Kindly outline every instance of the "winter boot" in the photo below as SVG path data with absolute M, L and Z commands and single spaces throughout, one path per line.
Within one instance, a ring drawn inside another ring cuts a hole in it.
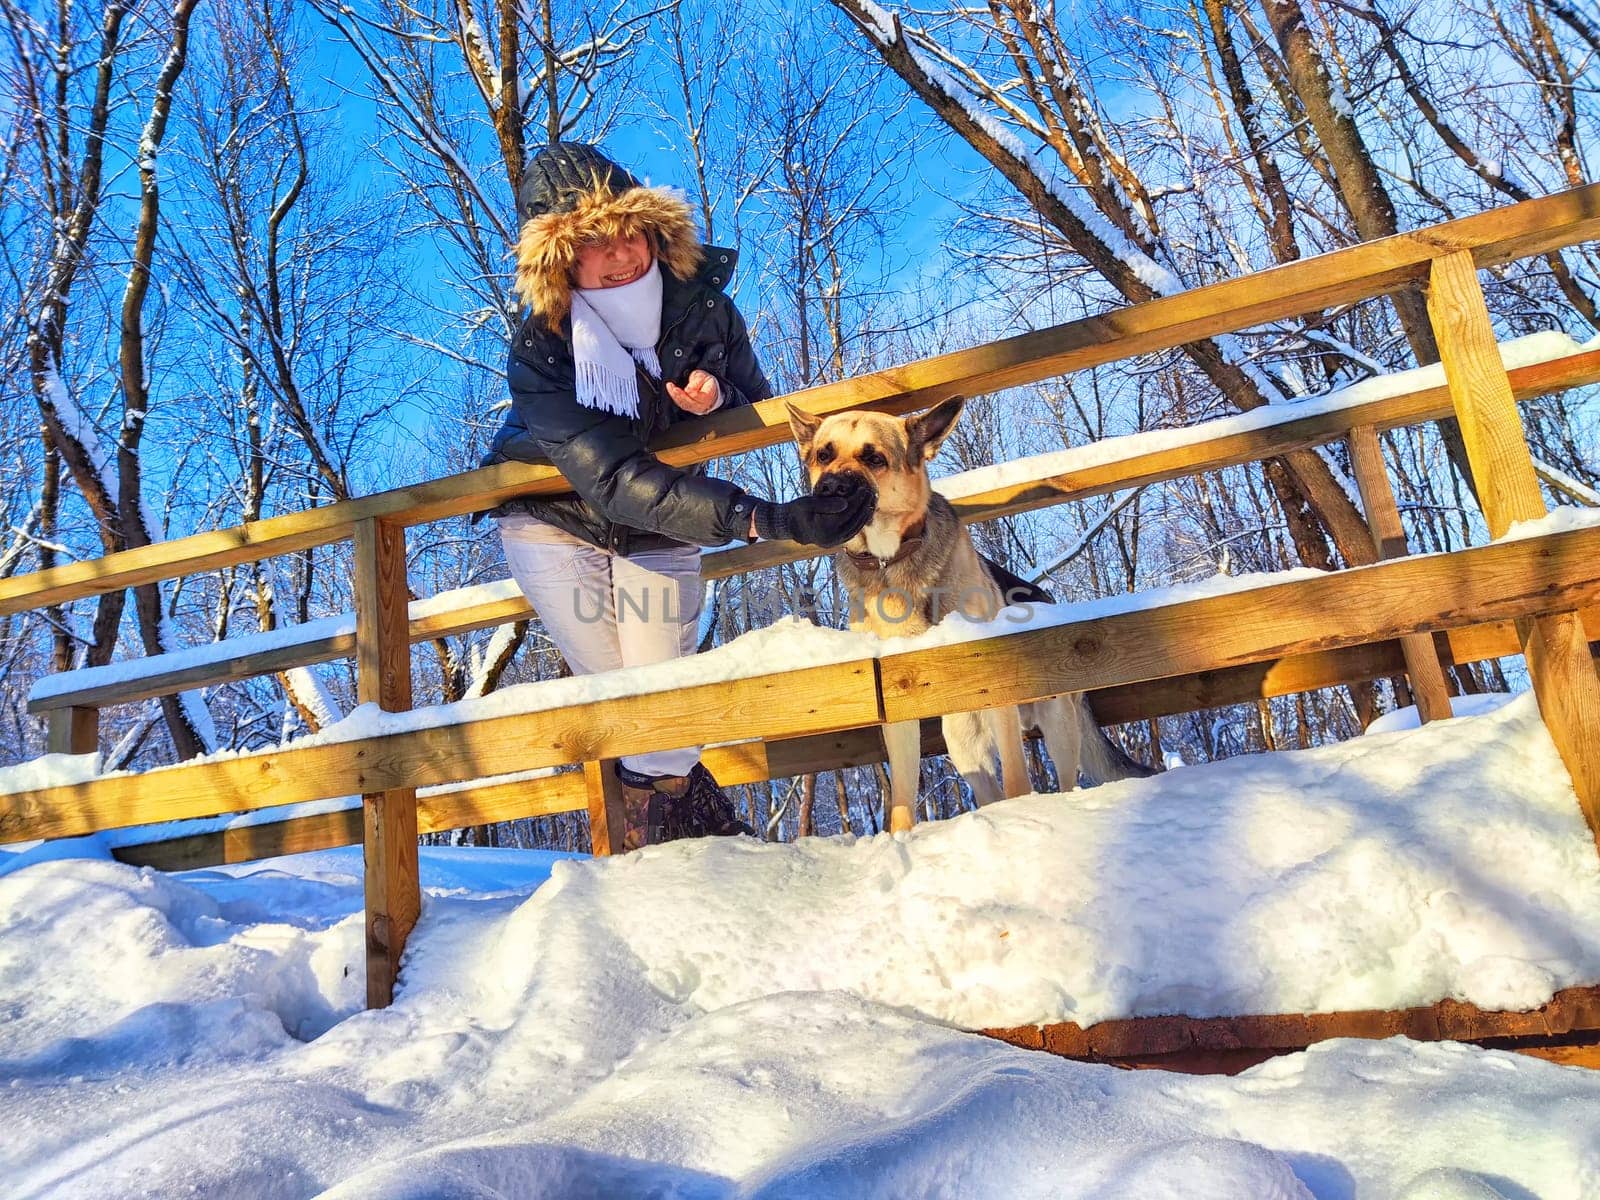
M 755 831 L 737 816 L 735 808 L 709 771 L 702 763 L 696 763 L 687 777 L 687 794 L 676 804 L 679 810 L 685 812 L 688 827 L 681 836 L 756 836 Z
M 687 776 L 647 776 L 618 763 L 615 771 L 623 787 L 623 802 L 626 827 L 622 843 L 624 852 L 688 837 L 755 835 L 754 829 L 738 818 L 732 804 L 703 764 L 696 764 Z
M 675 810 L 689 791 L 689 779 L 683 776 L 649 776 L 626 767 L 619 760 L 614 769 L 622 786 L 625 829 L 622 838 L 622 852 L 629 852 L 650 845 L 658 845 L 683 834 L 668 832 L 680 823 Z

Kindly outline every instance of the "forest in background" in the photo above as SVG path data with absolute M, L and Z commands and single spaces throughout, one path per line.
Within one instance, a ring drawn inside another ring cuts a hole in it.
M 500 417 L 506 340 L 520 318 L 510 288 L 514 188 L 527 155 L 552 139 L 594 140 L 641 175 L 685 190 L 710 241 L 741 249 L 734 291 L 775 388 L 789 392 L 1596 180 L 1600 14 L 1589 0 L 1396 4 L 1390 0 L 1207 0 L 1057 5 L 1010 0 L 883 10 L 864 0 L 812 3 L 307 0 L 108 0 L 102 5 L 0 1 L 0 578 L 454 473 L 476 466 Z M 1233 573 L 1356 564 L 1373 558 L 1339 446 L 993 522 L 974 530 L 984 551 L 1068 599 Z M 946 446 L 937 474 L 1250 409 L 1438 360 L 1420 294 L 1414 291 L 976 400 Z M 42 724 L 26 714 L 27 688 L 41 676 L 351 611 L 345 548 L 332 547 L 0 620 L 0 766 L 44 752 Z M 262 748 L 341 718 L 355 702 L 350 663 L 332 663 L 103 713 L 104 768 L 144 767 L 213 750 Z M 1176 717 L 1117 731 L 1134 755 L 1196 760 L 1348 738 L 1397 697 L 1382 683 Z M 1453 431 L 1427 427 L 1385 436 L 1391 473 L 1413 550 L 1454 549 L 1485 537 Z M 1587 246 L 1482 275 L 1501 337 L 1557 328 L 1583 343 L 1600 333 L 1600 247 Z M 561 672 L 560 660 L 533 621 L 416 648 L 417 704 L 455 700 Z M 865 769 L 739 790 L 771 836 L 877 830 L 877 780 Z M 410 531 L 409 584 L 419 597 L 505 575 L 493 530 L 458 519 Z M 763 605 L 739 603 L 742 587 L 782 596 L 789 610 L 840 625 L 825 559 L 716 583 L 707 645 L 731 640 Z M 1585 486 L 1597 484 L 1595 388 L 1522 406 L 1536 459 Z M 802 484 L 790 448 L 717 465 L 754 493 L 791 496 Z M 580 845 L 581 816 L 469 831 L 480 842 Z M 929 760 L 923 796 L 932 816 L 962 808 L 961 782 Z M 1462 691 L 1505 687 L 1500 666 L 1456 670 Z

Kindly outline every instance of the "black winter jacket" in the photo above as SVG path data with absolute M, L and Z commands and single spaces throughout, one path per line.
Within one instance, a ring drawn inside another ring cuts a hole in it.
M 532 316 L 525 320 L 512 345 L 507 372 L 512 401 L 508 417 L 492 443 L 484 465 L 510 460 L 553 463 L 573 486 L 574 494 L 511 500 L 494 510 L 495 516 L 524 512 L 619 555 L 676 544 L 720 545 L 746 538 L 754 501 L 733 484 L 659 462 L 647 445 L 679 420 L 693 419 L 640 369 L 641 415 L 633 418 L 585 408 L 577 403 L 569 323 L 557 335 Z M 771 397 L 772 391 L 753 352 L 743 318 L 723 291 L 738 257 L 734 250 L 707 246 L 701 274 L 685 283 L 663 268 L 662 332 L 657 348 L 665 380 L 682 385 L 692 370 L 701 368 L 718 379 L 724 401 L 717 411 Z

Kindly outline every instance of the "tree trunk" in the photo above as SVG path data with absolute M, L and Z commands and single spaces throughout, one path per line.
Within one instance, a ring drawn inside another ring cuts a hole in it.
M 154 103 L 140 141 L 137 167 L 142 191 L 128 279 L 122 303 L 119 351 L 124 412 L 118 450 L 116 531 L 118 548 L 138 549 L 152 544 L 159 532 L 149 527 L 144 505 L 140 446 L 150 403 L 142 315 L 149 284 L 160 213 L 158 157 L 170 113 L 172 91 L 186 64 L 189 21 L 198 0 L 180 0 L 174 11 L 171 48 L 156 83 Z M 161 696 L 160 703 L 177 756 L 185 760 L 213 749 L 209 717 L 198 692 Z M 135 587 L 135 608 L 145 652 L 154 656 L 168 650 L 160 586 L 154 583 Z
M 1261 0 L 1261 7 L 1279 45 L 1289 81 L 1330 162 L 1338 191 L 1362 241 L 1376 240 L 1399 233 L 1398 216 L 1378 169 L 1355 122 L 1349 98 L 1337 91 L 1311 37 L 1299 0 Z M 1417 286 L 1407 286 L 1390 297 L 1418 365 L 1429 365 L 1440 360 L 1423 296 Z M 1469 488 L 1474 487 L 1463 439 L 1454 418 L 1438 423 L 1452 465 Z
M 797 839 L 815 835 L 814 806 L 817 784 L 817 773 L 807 773 L 801 780 L 801 797 L 797 819 Z

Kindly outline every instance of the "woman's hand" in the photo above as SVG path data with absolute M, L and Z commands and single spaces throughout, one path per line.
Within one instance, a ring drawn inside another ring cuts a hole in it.
M 696 369 L 691 372 L 685 385 L 681 387 L 669 381 L 665 384 L 668 395 L 677 406 L 691 414 L 705 415 L 715 410 L 722 401 L 720 386 L 716 378 L 704 370 Z

